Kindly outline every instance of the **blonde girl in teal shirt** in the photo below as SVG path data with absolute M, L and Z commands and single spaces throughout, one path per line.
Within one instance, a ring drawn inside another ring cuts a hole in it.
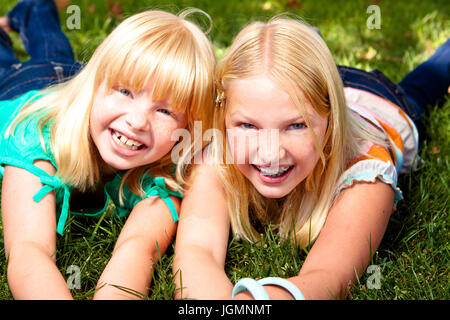
M 121 299 L 134 297 L 107 284 L 115 284 L 146 294 L 150 285 L 153 264 L 157 259 L 157 248 L 163 254 L 174 235 L 182 189 L 173 177 L 174 166 L 170 153 L 177 141 L 171 137 L 176 129 L 192 130 L 194 120 L 208 119 L 214 92 L 212 78 L 215 65 L 215 58 L 209 41 L 198 27 L 184 19 L 189 10 L 178 16 L 162 11 L 146 11 L 130 17 L 120 24 L 97 49 L 85 67 L 69 81 L 38 91 L 31 91 L 13 100 L 7 100 L 0 103 L 1 122 L 0 165 L 3 180 L 1 205 L 5 250 L 8 261 L 8 283 L 15 299 L 72 299 L 71 294 L 62 275 L 56 265 L 56 233 L 62 234 L 69 214 L 99 215 L 103 213 L 109 200 L 115 203 L 118 217 L 130 213 L 119 236 L 111 259 L 102 274 L 94 298 Z M 104 192 L 104 207 L 75 211 L 71 209 L 71 195 L 75 193 L 82 198 L 87 192 Z M 53 5 L 52 1 L 34 1 L 36 5 Z

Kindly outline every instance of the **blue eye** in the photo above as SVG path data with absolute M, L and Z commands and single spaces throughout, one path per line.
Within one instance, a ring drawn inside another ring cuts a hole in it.
M 248 123 L 242 123 L 238 126 L 244 129 L 257 129 L 256 126 L 253 125 Z
M 172 116 L 172 112 L 168 111 L 170 110 L 164 109 L 158 109 L 158 112 L 160 112 L 169 116 Z
M 128 97 L 131 96 L 131 92 L 129 90 L 122 88 L 118 90 L 120 91 L 119 92 L 123 95 Z
M 296 124 L 291 124 L 289 127 L 289 129 L 298 130 L 308 127 L 305 124 L 301 123 L 294 123 Z

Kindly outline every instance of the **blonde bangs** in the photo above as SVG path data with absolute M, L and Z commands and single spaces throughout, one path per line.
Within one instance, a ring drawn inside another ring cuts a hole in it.
M 104 69 L 103 75 L 108 90 L 118 84 L 138 91 L 144 89 L 151 81 L 154 87 L 152 99 L 161 100 L 170 95 L 169 103 L 175 112 L 199 112 L 198 108 L 202 107 L 207 99 L 213 97 L 205 95 L 205 86 L 212 92 L 212 80 L 215 62 L 214 54 L 208 42 L 201 44 L 196 37 L 200 30 L 194 30 L 185 20 L 169 14 L 171 21 L 167 22 L 165 26 L 156 26 L 152 28 L 151 21 L 144 21 L 141 27 L 133 31 L 136 35 L 134 41 L 111 43 L 102 58 L 103 64 L 99 69 Z M 144 28 L 145 23 L 150 25 Z M 141 30 L 143 35 L 138 35 Z M 204 53 L 203 57 L 199 52 Z

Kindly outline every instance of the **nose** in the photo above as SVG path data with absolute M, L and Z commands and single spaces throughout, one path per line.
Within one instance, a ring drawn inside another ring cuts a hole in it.
M 258 155 L 259 161 L 258 161 L 260 165 L 267 165 L 271 167 L 272 168 L 278 168 L 280 160 L 281 159 L 285 156 L 285 152 L 284 148 L 279 148 L 278 150 L 270 148 L 261 148 L 261 146 L 258 150 Z
M 264 134 L 259 136 L 259 140 L 257 153 L 259 160 L 259 165 L 268 165 L 273 168 L 277 168 L 279 164 L 280 159 L 282 159 L 285 155 L 285 150 L 280 143 L 279 134 L 278 136 L 278 131 L 272 130 L 269 136 L 264 136 Z
M 149 131 L 150 129 L 150 123 L 148 113 L 150 112 L 145 108 L 136 107 L 131 110 L 127 113 L 126 120 L 127 124 L 129 125 L 131 129 L 138 131 Z

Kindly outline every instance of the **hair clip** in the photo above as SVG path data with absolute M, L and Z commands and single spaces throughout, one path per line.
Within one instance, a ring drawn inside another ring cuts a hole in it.
M 218 94 L 215 101 L 216 107 L 223 107 L 225 101 L 225 97 L 224 92 L 220 92 L 222 93 Z

